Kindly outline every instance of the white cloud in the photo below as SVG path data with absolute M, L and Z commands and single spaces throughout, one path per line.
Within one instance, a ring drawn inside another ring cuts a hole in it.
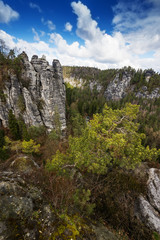
M 11 48 L 10 49 L 16 48 L 19 49 L 20 52 L 25 51 L 28 55 L 30 59 L 34 54 L 37 54 L 38 56 L 42 56 L 43 54 L 47 56 L 47 60 L 51 62 L 50 63 L 52 62 L 53 58 L 56 58 L 56 49 L 52 48 L 49 47 L 49 44 L 48 44 L 43 41 L 33 42 L 31 43 L 26 41 L 22 39 L 19 39 L 6 33 L 5 31 L 1 30 L 0 31 L 0 39 L 4 40 L 7 46 Z
M 71 32 L 72 31 L 72 27 L 73 27 L 68 21 L 65 25 L 65 30 Z
M 41 35 L 41 37 L 44 37 L 46 33 L 44 31 L 40 31 Z
M 51 29 L 51 31 L 55 30 L 56 27 L 55 26 L 51 20 L 48 20 L 47 23 L 47 25 L 50 31 Z
M 42 11 L 39 5 L 36 4 L 32 2 L 30 2 L 29 5 L 32 9 L 37 9 L 39 12 L 40 14 Z
M 122 1 L 114 8 L 115 14 L 114 22 L 116 25 L 115 31 L 111 36 L 104 31 L 103 31 L 98 27 L 98 23 L 92 18 L 90 10 L 84 5 L 80 1 L 76 2 L 72 2 L 71 4 L 73 11 L 77 16 L 77 28 L 76 32 L 79 37 L 85 41 L 83 46 L 76 42 L 69 45 L 64 38 L 60 35 L 56 33 L 50 35 L 50 41 L 54 42 L 57 52 L 58 57 L 64 61 L 64 59 L 69 58 L 73 60 L 72 65 L 77 62 L 81 65 L 97 66 L 100 68 L 116 68 L 130 65 L 131 66 L 137 68 L 148 68 L 153 67 L 155 70 L 160 71 L 160 66 L 156 63 L 160 61 L 160 55 L 152 54 L 148 54 L 154 49 L 157 51 L 159 49 L 158 44 L 160 44 L 159 38 L 159 34 L 155 34 L 151 39 L 151 33 L 148 41 L 144 35 L 149 36 L 146 31 L 143 32 L 141 26 L 147 26 L 147 31 L 152 32 L 156 32 L 159 27 L 158 21 L 157 19 L 158 15 L 156 15 L 156 20 L 157 26 L 155 26 L 155 30 L 152 31 L 152 27 L 149 23 L 154 21 L 154 19 L 146 17 L 149 15 L 143 11 L 144 5 L 142 4 L 138 7 L 133 4 L 129 5 L 124 5 Z M 158 1 L 154 0 L 145 0 L 152 2 L 157 4 Z M 119 9 L 123 9 L 123 14 L 119 14 Z M 131 28 L 133 30 L 128 34 L 125 33 Z M 125 18 L 128 21 L 120 21 Z M 140 29 L 143 33 L 144 34 L 140 34 Z M 139 9 L 139 14 L 137 13 L 137 9 Z M 121 26 L 124 30 L 122 33 Z M 157 9 L 153 8 L 154 12 Z M 139 38 L 139 41 L 135 40 Z
M 71 44 L 67 43 L 63 36 L 56 32 L 48 34 L 49 38 L 49 44 L 39 40 L 46 33 L 39 31 L 38 32 L 33 28 L 32 30 L 34 34 L 34 40 L 39 42 L 28 43 L 22 39 L 17 39 L 14 37 L 9 35 L 3 31 L 0 31 L 0 36 L 11 48 L 16 47 L 26 51 L 30 58 L 34 53 L 40 56 L 44 54 L 51 63 L 53 58 L 58 58 L 62 65 L 73 65 L 97 67 L 102 69 L 111 68 L 118 68 L 129 65 L 136 68 L 152 68 L 160 72 L 160 27 L 158 22 L 160 22 L 158 12 L 160 12 L 160 7 L 158 4 L 158 0 L 144 0 L 146 5 L 149 1 L 152 6 L 151 11 L 143 11 L 144 3 L 139 6 L 129 5 L 125 4 L 121 1 L 114 9 L 115 16 L 113 20 L 115 27 L 115 32 L 111 35 L 100 29 L 97 22 L 93 19 L 90 11 L 85 5 L 80 2 L 72 2 L 71 4 L 73 11 L 77 16 L 77 27 L 76 34 L 84 41 L 83 45 L 76 41 Z M 48 21 L 41 19 L 42 23 L 48 26 Z M 139 9 L 139 13 L 137 13 L 137 9 Z M 134 18 L 133 24 L 131 23 Z
M 32 31 L 34 35 L 34 40 L 36 41 L 40 41 L 40 38 L 38 32 L 35 32 L 37 31 L 33 28 L 32 27 Z
M 85 40 L 91 40 L 96 38 L 101 32 L 99 28 L 96 26 L 98 25 L 96 21 L 92 19 L 90 11 L 86 6 L 79 1 L 78 3 L 74 2 L 71 3 L 72 9 L 73 7 L 73 11 L 77 16 L 77 35 L 81 38 Z
M 56 29 L 55 23 L 54 25 L 53 22 L 50 20 L 45 21 L 44 18 L 41 18 L 41 21 L 45 26 L 46 24 L 50 31 L 52 31 Z
M 115 63 L 120 66 L 124 65 L 126 63 L 131 63 L 131 56 L 130 56 L 126 47 L 125 42 L 121 33 L 119 32 L 115 33 L 113 36 L 109 35 L 103 31 L 102 32 L 98 26 L 98 23 L 94 20 L 92 18 L 90 10 L 83 4 L 79 1 L 80 2 L 72 2 L 71 5 L 73 9 L 73 11 L 77 16 L 77 35 L 83 39 L 85 43 L 85 51 L 87 52 L 87 56 L 91 59 L 95 59 L 93 60 L 100 63 L 112 64 Z
M 148 0 L 135 2 L 130 2 L 128 3 L 121 0 L 113 9 L 115 14 L 113 21 L 113 24 L 115 24 L 115 31 L 122 31 L 125 41 L 129 43 L 129 48 L 133 53 L 138 54 L 144 54 L 151 51 L 157 51 L 160 47 L 160 10 L 160 0 Z
M 7 47 L 11 47 L 9 48 L 12 49 L 15 47 L 15 42 L 16 38 L 15 37 L 8 34 L 4 31 L 2 30 L 0 30 L 0 39 L 4 40 Z
M 17 20 L 19 17 L 19 13 L 14 10 L 8 5 L 3 3 L 3 1 L 0 1 L 0 23 L 8 23 L 13 20 Z

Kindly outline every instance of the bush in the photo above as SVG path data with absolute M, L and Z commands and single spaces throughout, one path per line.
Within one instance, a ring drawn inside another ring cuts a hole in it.
M 28 132 L 29 136 L 30 139 L 34 139 L 35 140 L 41 136 L 45 135 L 46 134 L 46 130 L 45 126 L 41 125 L 42 126 L 32 126 L 28 128 Z
M 22 152 L 29 154 L 38 153 L 39 152 L 40 144 L 37 144 L 33 141 L 35 140 L 30 139 L 29 141 L 25 141 L 25 139 L 22 143 Z

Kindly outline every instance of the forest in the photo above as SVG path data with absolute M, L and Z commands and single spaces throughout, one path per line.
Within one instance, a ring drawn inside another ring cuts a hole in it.
M 6 171 L 12 160 L 18 156 L 22 156 L 17 164 L 20 169 L 26 168 L 24 155 L 28 156 L 39 167 L 30 172 L 23 172 L 22 177 L 34 186 L 41 186 L 44 199 L 49 202 L 59 216 L 66 222 L 74 216 L 91 221 L 101 222 L 113 232 L 118 239 L 135 240 L 158 240 L 160 237 L 157 232 L 152 231 L 148 228 L 134 216 L 134 202 L 140 194 L 146 194 L 146 176 L 142 174 L 139 178 L 134 172 L 146 164 L 148 167 L 160 168 L 160 98 L 150 99 L 136 97 L 130 90 L 125 97 L 117 101 L 110 101 L 105 98 L 104 91 L 117 72 L 121 75 L 127 69 L 132 72 L 133 76 L 131 84 L 135 86 L 135 92 L 145 85 L 150 93 L 155 88 L 160 86 L 160 75 L 155 72 L 147 83 L 145 79 L 145 71 L 132 69 L 128 67 L 124 69 L 116 69 L 102 70 L 87 68 L 73 67 L 63 67 L 64 77 L 68 77 L 71 75 L 78 79 L 81 78 L 85 80 L 83 87 L 76 87 L 67 82 L 65 83 L 66 93 L 66 115 L 67 127 L 65 133 L 62 133 L 58 110 L 55 114 L 54 119 L 55 127 L 52 131 L 47 132 L 45 126 L 27 126 L 20 115 L 17 119 L 12 110 L 9 111 L 8 118 L 8 128 L 1 126 L 0 131 L 0 171 Z M 20 79 L 22 68 L 21 59 L 15 56 L 14 50 L 10 50 L 7 56 L 3 54 L 3 49 L 1 49 L 0 58 L 0 98 L 2 103 L 6 101 L 6 97 L 2 91 L 4 84 L 8 77 L 7 71 L 11 69 Z M 75 220 L 72 229 L 74 233 L 72 237 L 64 238 L 64 231 L 59 232 L 59 238 L 54 237 L 51 239 L 83 239 L 85 238 L 78 238 L 80 232 L 78 223 Z M 100 92 L 95 88 L 91 89 L 88 83 L 94 79 L 103 86 Z M 23 115 L 23 99 L 19 99 L 19 106 L 22 110 Z

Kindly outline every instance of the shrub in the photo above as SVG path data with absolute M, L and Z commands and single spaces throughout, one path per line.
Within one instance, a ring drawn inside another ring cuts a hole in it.
M 35 140 L 30 139 L 29 141 L 25 141 L 25 139 L 22 143 L 22 152 L 29 154 L 38 153 L 39 152 L 40 144 L 37 144 L 33 141 Z
M 46 134 L 46 130 L 45 126 L 41 125 L 39 126 L 32 126 L 28 128 L 28 133 L 30 138 L 35 140 L 39 137 Z

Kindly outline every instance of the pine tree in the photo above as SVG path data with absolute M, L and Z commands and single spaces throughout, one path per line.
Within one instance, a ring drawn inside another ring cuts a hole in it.
M 134 121 L 137 117 L 139 106 L 130 104 L 127 104 L 124 108 L 115 110 L 113 110 L 106 105 L 104 109 L 102 114 L 96 114 L 83 131 L 81 136 L 77 137 L 69 137 L 69 147 L 66 155 L 65 154 L 58 152 L 53 158 L 51 163 L 49 167 L 59 170 L 60 169 L 64 170 L 67 166 L 71 167 L 72 166 L 81 171 L 99 174 L 105 174 L 108 168 L 121 168 L 128 169 L 133 168 L 139 164 L 143 161 L 148 160 L 156 160 L 160 154 L 160 151 L 155 148 L 150 149 L 147 145 L 146 149 L 142 144 L 142 140 L 146 137 L 143 133 L 138 133 L 138 129 L 139 125 Z
M 12 111 L 13 110 L 9 110 L 8 120 L 9 128 L 9 129 L 14 140 L 22 139 L 21 138 L 21 136 L 19 126 L 15 116 Z
M 4 139 L 5 134 L 3 129 L 1 127 L 0 132 L 0 149 L 1 147 L 2 149 L 5 144 L 5 137 Z

